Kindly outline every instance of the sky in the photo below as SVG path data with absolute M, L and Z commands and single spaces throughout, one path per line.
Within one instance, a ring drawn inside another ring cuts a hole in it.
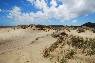
M 3 25 L 12 25 L 27 24 L 38 24 L 53 25 L 80 25 L 87 22 L 91 22 L 95 23 L 95 0 L 0 0 L 0 23 L 1 27 Z

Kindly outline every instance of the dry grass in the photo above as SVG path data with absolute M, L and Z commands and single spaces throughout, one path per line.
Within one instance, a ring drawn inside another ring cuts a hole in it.
M 95 33 L 95 28 L 94 29 L 93 27 L 92 32 Z
M 85 29 L 83 28 L 78 28 L 77 31 L 79 33 L 85 32 Z
M 70 59 L 71 60 L 72 60 L 76 62 L 77 63 L 77 60 L 80 60 L 75 58 L 78 57 L 75 55 L 81 55 L 81 54 L 85 56 L 83 57 L 89 56 L 91 56 L 95 55 L 95 38 L 84 38 L 79 36 L 75 36 L 62 33 L 64 32 L 60 33 L 56 33 L 58 32 L 54 33 L 53 32 L 52 37 L 57 38 L 57 41 L 48 48 L 45 49 L 43 53 L 43 56 L 46 58 L 51 58 L 49 59 L 55 63 L 57 62 L 58 63 L 68 63 Z M 79 61 L 85 63 L 86 62 L 87 63 L 87 61 L 83 62 L 84 61 L 82 57 L 82 60 Z
M 13 41 L 14 40 L 8 39 L 6 40 L 0 40 L 0 45 L 2 45 Z
M 52 52 L 57 48 L 59 48 L 57 47 L 61 44 L 63 44 L 63 42 L 66 38 L 67 34 L 65 32 L 61 32 L 59 33 L 54 33 L 53 32 L 52 37 L 57 38 L 57 41 L 50 46 L 50 47 L 45 49 L 43 52 L 43 56 L 45 57 L 49 57 L 50 56 L 50 52 Z
M 43 56 L 45 57 L 49 57 L 50 56 L 50 52 L 53 52 L 57 47 L 58 49 L 59 44 L 63 43 L 61 42 L 63 41 L 59 39 L 54 43 L 50 46 L 50 47 L 45 49 L 43 52 Z
M 83 39 L 82 37 L 72 36 L 71 41 L 72 46 L 83 50 L 83 54 L 84 53 L 87 55 L 94 55 L 95 53 L 95 39 L 91 38 L 89 38 Z

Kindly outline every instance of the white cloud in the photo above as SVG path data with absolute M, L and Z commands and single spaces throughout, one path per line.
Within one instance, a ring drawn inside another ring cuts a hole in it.
M 44 21 L 45 20 L 46 21 L 51 18 L 55 18 L 61 20 L 61 21 L 64 20 L 69 20 L 77 17 L 83 15 L 87 15 L 88 13 L 95 12 L 95 0 L 58 0 L 60 1 L 64 4 L 60 5 L 58 6 L 60 7 L 56 7 L 57 5 L 57 1 L 55 0 L 51 0 L 50 5 L 51 3 L 51 7 L 48 7 L 47 3 L 43 0 L 26 0 L 28 1 L 32 4 L 34 4 L 36 8 L 40 9 L 43 11 L 39 11 L 35 13 L 32 12 L 28 13 L 22 13 L 20 8 L 18 7 L 14 7 L 10 12 L 9 17 L 15 19 L 15 21 L 18 21 L 22 23 L 28 23 L 39 22 L 39 20 L 42 21 L 40 20 Z M 76 22 L 76 20 L 72 21 L 75 22 Z
M 30 14 L 26 13 L 22 13 L 20 8 L 18 7 L 14 7 L 10 12 L 8 17 L 15 20 L 16 24 L 23 23 L 21 24 L 25 24 L 30 23 L 30 19 L 32 21 L 33 18 L 31 17 L 32 13 Z
M 40 11 L 39 11 L 36 13 L 31 12 L 29 13 L 22 13 L 20 8 L 15 6 L 10 12 L 8 16 L 7 17 L 11 19 L 14 19 L 16 25 L 17 24 L 24 24 L 37 23 L 36 21 L 43 19 L 43 20 L 48 18 L 44 15 L 46 14 L 44 14 Z
M 57 5 L 57 1 L 55 0 L 53 0 L 49 3 L 53 6 L 51 7 L 56 7 Z
M 79 15 L 83 15 L 87 13 L 95 11 L 95 0 L 61 0 L 64 4 L 64 5 L 68 6 L 66 8 L 71 12 L 69 13 L 77 14 L 79 17 Z
M 2 11 L 0 8 L 0 13 Z

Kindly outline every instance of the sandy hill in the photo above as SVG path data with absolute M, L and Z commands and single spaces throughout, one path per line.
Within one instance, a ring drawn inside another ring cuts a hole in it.
M 39 28 L 35 27 L 26 26 L 26 25 L 24 26 L 20 26 L 20 28 L 17 27 L 13 28 L 0 28 L 0 63 L 95 63 L 95 34 L 92 30 L 91 28 L 85 28 L 87 29 L 76 27 L 60 27 L 60 29 L 55 27 L 46 27 L 40 26 Z

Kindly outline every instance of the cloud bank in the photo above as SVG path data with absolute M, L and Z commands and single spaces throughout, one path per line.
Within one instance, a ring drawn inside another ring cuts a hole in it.
M 80 16 L 87 15 L 88 13 L 92 13 L 95 12 L 95 0 L 51 0 L 50 2 L 50 6 L 48 6 L 47 2 L 44 0 L 26 0 L 31 3 L 32 6 L 34 4 L 35 7 L 39 9 L 41 9 L 35 13 L 33 12 L 25 13 L 21 11 L 22 9 L 16 6 L 11 10 L 8 16 L 10 18 L 15 20 L 17 24 L 18 23 L 26 24 L 31 23 L 37 23 L 41 22 L 41 23 L 49 20 L 53 18 L 58 20 L 62 22 L 62 21 L 66 20 L 70 20 L 76 18 Z M 58 1 L 62 3 L 62 5 L 61 3 L 58 7 L 58 2 L 57 4 Z M 75 19 L 73 22 L 77 22 Z

